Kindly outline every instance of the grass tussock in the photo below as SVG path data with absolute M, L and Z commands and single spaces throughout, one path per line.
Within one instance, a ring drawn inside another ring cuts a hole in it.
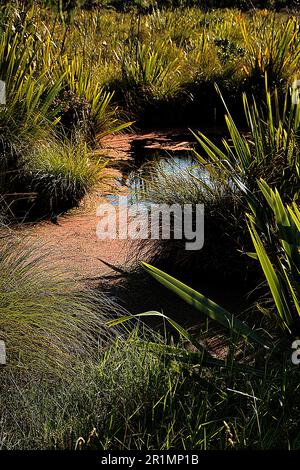
M 97 295 L 82 289 L 77 281 L 72 279 L 72 275 L 59 266 L 49 265 L 49 258 L 39 255 L 38 246 L 31 246 L 27 243 L 3 239 L 1 243 L 1 261 L 0 314 L 0 338 L 6 342 L 7 354 L 7 365 L 5 370 L 1 370 L 1 380 L 10 372 L 19 370 L 21 374 L 29 374 L 33 377 L 46 374 L 69 377 L 74 372 L 73 367 L 80 358 L 90 359 L 96 355 L 99 347 L 107 341 L 111 334 L 105 326 L 106 319 L 112 314 L 115 308 L 113 302 L 101 294 Z
M 72 207 L 78 205 L 82 198 L 100 184 L 102 172 L 108 161 L 98 156 L 89 148 L 85 142 L 75 140 L 73 141 L 66 139 L 64 143 L 53 140 L 41 143 L 26 160 L 24 168 L 24 178 L 23 182 L 35 196 L 35 206 L 36 210 L 43 208 L 44 213 L 52 215 Z

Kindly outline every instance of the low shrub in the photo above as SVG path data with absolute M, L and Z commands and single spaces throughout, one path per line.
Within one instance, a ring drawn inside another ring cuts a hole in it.
M 50 215 L 57 214 L 79 204 L 82 198 L 96 186 L 100 181 L 101 177 L 101 173 L 107 162 L 104 158 L 95 156 L 94 151 L 91 151 L 84 142 L 65 140 L 64 144 L 54 140 L 42 143 L 31 153 L 24 165 L 22 177 L 22 185 L 28 189 L 28 192 L 33 194 L 34 200 L 34 204 L 33 208 L 34 212 L 46 215 Z

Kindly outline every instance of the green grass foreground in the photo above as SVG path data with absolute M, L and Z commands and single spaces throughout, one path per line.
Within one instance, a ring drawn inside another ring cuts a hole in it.
M 291 365 L 289 356 L 275 366 L 266 367 L 265 376 L 259 377 L 219 369 L 212 370 L 201 366 L 201 357 L 195 358 L 193 362 L 187 359 L 184 367 L 181 360 L 187 355 L 185 349 L 179 347 L 167 355 L 163 339 L 153 337 L 142 339 L 142 335 L 135 332 L 126 340 L 118 340 L 93 362 L 78 364 L 75 377 L 68 381 L 61 379 L 53 383 L 38 379 L 24 380 L 22 373 L 1 375 L 1 402 L 0 449 L 122 449 L 159 450 L 182 449 L 186 450 L 233 449 L 299 449 L 299 409 L 298 372 L 296 367 Z

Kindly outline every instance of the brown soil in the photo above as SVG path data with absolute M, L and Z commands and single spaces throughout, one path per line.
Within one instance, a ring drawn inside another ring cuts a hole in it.
M 126 265 L 128 256 L 128 242 L 123 240 L 99 240 L 96 234 L 96 230 L 97 224 L 100 220 L 96 213 L 97 208 L 100 203 L 106 202 L 106 198 L 102 195 L 111 192 L 114 183 L 108 185 L 101 185 L 98 190 L 84 200 L 79 208 L 75 208 L 64 215 L 57 218 L 56 222 L 44 221 L 39 223 L 25 229 L 28 235 L 33 241 L 38 243 L 41 251 L 49 252 L 53 257 L 53 261 L 72 271 L 78 278 L 89 284 L 92 280 L 111 272 L 111 268 L 104 264 L 101 260 L 113 265 Z

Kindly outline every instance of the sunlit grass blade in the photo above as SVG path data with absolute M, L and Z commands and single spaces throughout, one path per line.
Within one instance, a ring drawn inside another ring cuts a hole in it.
M 283 289 L 279 278 L 275 271 L 269 258 L 258 234 L 255 228 L 252 220 L 250 219 L 249 229 L 252 240 L 257 254 L 262 268 L 269 286 L 276 306 L 281 319 L 285 326 L 288 330 L 292 322 L 291 314 L 288 303 L 285 297 Z
M 171 276 L 156 268 L 146 263 L 142 263 L 143 268 L 153 277 L 159 282 L 184 300 L 189 304 L 193 306 L 207 316 L 225 327 L 232 330 L 246 338 L 251 339 L 266 348 L 270 347 L 267 340 L 265 339 L 255 331 L 250 328 L 247 324 L 235 318 L 231 313 L 203 295 Z

